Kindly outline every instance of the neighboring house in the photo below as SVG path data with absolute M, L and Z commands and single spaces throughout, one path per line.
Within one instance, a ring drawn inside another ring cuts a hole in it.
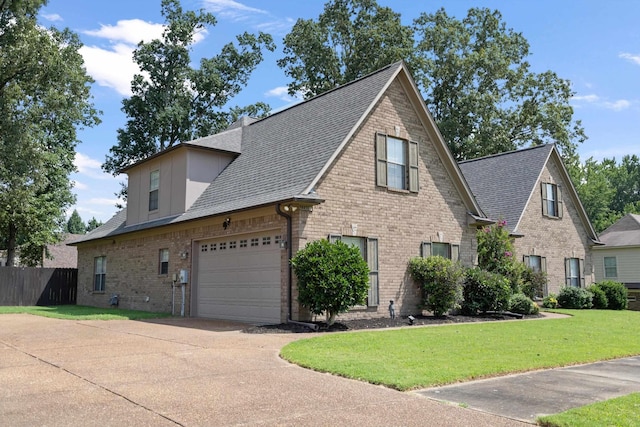
M 70 234 L 66 234 L 61 242 L 46 246 L 50 257 L 47 257 L 44 251 L 39 267 L 50 268 L 77 268 L 77 248 L 68 245 L 84 235 Z M 0 253 L 0 266 L 6 266 L 7 260 L 6 250 L 2 250 Z M 17 254 L 15 261 L 16 266 L 21 266 L 19 255 Z
M 184 311 L 184 315 L 246 321 L 278 323 L 288 320 L 306 320 L 311 317 L 298 305 L 295 278 L 291 274 L 289 258 L 309 241 L 324 239 L 341 240 L 357 246 L 370 266 L 370 289 L 366 305 L 352 308 L 347 317 L 387 316 L 389 300 L 394 300 L 398 314 L 417 313 L 421 293 L 406 272 L 410 257 L 439 253 L 472 265 L 475 259 L 476 227 L 491 223 L 480 209 L 437 128 L 404 64 L 395 63 L 367 76 L 257 121 L 245 118 L 219 134 L 179 144 L 125 169 L 128 176 L 128 207 L 77 242 L 79 261 L 78 304 L 107 306 L 112 295 L 118 294 L 121 307 L 161 311 Z
M 600 234 L 600 239 L 605 245 L 596 248 L 593 254 L 594 260 L 596 281 L 611 280 L 623 283 L 627 286 L 629 298 L 629 309 L 640 310 L 640 214 L 627 214 Z
M 556 293 L 564 286 L 586 287 L 593 282 L 593 263 L 591 248 L 601 244 L 580 201 L 555 145 L 548 144 L 461 162 L 459 166 L 483 211 L 491 218 L 504 220 L 514 240 L 516 256 L 535 270 L 541 270 L 547 273 L 547 288 L 544 293 Z

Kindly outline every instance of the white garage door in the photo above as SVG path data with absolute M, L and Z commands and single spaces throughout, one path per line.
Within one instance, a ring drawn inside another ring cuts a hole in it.
M 198 251 L 197 314 L 201 317 L 234 320 L 259 323 L 280 323 L 281 291 L 281 261 L 280 236 L 273 231 L 248 235 L 230 237 L 200 242 Z

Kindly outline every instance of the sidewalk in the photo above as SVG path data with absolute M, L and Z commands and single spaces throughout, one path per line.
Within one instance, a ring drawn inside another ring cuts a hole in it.
M 573 408 L 640 391 L 640 356 L 556 369 L 538 371 L 421 390 L 414 393 L 428 398 L 451 403 L 484 412 L 504 416 L 518 421 L 534 422 L 538 416 L 558 413 Z

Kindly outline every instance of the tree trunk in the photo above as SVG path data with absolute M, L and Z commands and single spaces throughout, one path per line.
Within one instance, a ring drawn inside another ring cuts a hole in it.
M 8 229 L 7 252 L 7 259 L 6 266 L 13 267 L 15 263 L 16 241 L 16 237 L 17 231 L 14 223 L 10 223 Z
M 336 314 L 335 312 L 326 311 L 326 319 L 327 327 L 330 327 L 335 322 Z

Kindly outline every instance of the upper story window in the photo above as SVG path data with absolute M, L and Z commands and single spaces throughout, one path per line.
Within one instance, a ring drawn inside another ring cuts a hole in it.
M 440 256 L 444 258 L 449 259 L 453 261 L 459 261 L 459 245 L 447 243 L 435 242 L 423 242 L 421 245 L 421 257 Z
M 617 278 L 617 258 L 615 257 L 604 257 L 604 277 L 607 278 Z
M 94 258 L 94 292 L 105 292 L 106 272 L 106 256 L 102 256 Z
M 376 184 L 379 186 L 397 190 L 407 190 L 411 192 L 418 192 L 418 143 L 378 133 L 376 136 Z
M 160 175 L 160 170 L 155 170 L 150 173 L 150 179 L 149 202 L 149 211 L 157 210 L 158 208 L 159 185 Z
M 563 207 L 561 189 L 558 185 L 550 183 L 541 183 L 542 193 L 542 207 L 543 215 L 556 218 L 561 218 L 563 215 Z

